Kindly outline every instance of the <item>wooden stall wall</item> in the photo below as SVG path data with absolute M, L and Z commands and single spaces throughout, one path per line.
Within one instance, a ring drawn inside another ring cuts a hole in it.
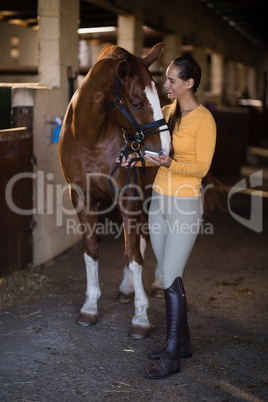
M 32 132 L 29 128 L 15 128 L 7 130 L 0 130 L 0 224 L 0 254 L 1 258 L 0 269 L 0 277 L 1 277 L 32 262 L 32 213 L 33 203 L 32 199 L 33 189 L 33 170 L 32 157 L 33 153 Z

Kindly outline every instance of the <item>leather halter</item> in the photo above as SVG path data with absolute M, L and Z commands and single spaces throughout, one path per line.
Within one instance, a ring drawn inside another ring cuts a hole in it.
M 123 132 L 123 136 L 125 140 L 125 145 L 121 149 L 119 155 L 119 161 L 115 166 L 111 172 L 108 179 L 108 184 L 110 188 L 113 192 L 121 193 L 126 190 L 130 182 L 130 174 L 132 169 L 134 176 L 134 181 L 137 185 L 137 174 L 135 166 L 131 167 L 131 165 L 133 162 L 140 161 L 142 165 L 142 173 L 145 173 L 145 163 L 144 158 L 140 150 L 140 146 L 145 137 L 162 131 L 166 131 L 166 129 L 159 130 L 159 126 L 160 127 L 167 124 L 164 118 L 158 120 L 153 122 L 147 123 L 143 125 L 138 124 L 135 120 L 129 113 L 124 106 L 122 101 L 120 97 L 120 88 L 121 84 L 119 79 L 120 78 L 116 77 L 116 87 L 115 94 L 116 96 L 114 101 L 108 104 L 104 105 L 104 107 L 116 107 L 120 109 L 123 114 L 128 120 L 135 129 L 136 133 L 132 135 L 122 128 Z M 116 170 L 120 167 L 122 161 L 123 155 L 127 159 L 130 150 L 132 150 L 137 153 L 138 153 L 139 157 L 133 158 L 131 163 L 127 167 L 127 182 L 125 186 L 120 190 L 116 191 L 111 182 L 112 177 Z

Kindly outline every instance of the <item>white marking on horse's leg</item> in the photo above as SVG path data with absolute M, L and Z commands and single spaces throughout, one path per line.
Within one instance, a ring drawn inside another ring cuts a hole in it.
M 150 327 L 150 323 L 147 315 L 147 311 L 149 304 L 148 299 L 144 290 L 142 279 L 142 266 L 133 261 L 129 264 L 129 268 L 132 273 L 135 292 L 135 299 L 134 303 L 135 307 L 135 315 L 132 320 L 132 324 L 137 326 Z
M 155 86 L 155 84 L 152 80 L 152 89 L 151 89 L 147 87 L 146 86 L 145 91 L 147 98 L 151 105 L 154 113 L 154 118 L 155 120 L 159 120 L 163 118 L 159 97 Z M 162 150 L 164 154 L 165 155 L 169 155 L 171 142 L 170 134 L 167 126 L 166 124 L 159 128 L 163 131 L 160 132 L 160 137 L 162 146 Z
M 134 292 L 133 278 L 132 273 L 126 265 L 123 270 L 123 279 L 119 287 L 120 292 L 127 294 Z M 140 236 L 140 249 L 142 257 L 143 258 L 144 258 L 145 250 L 147 245 L 147 241 L 143 238 L 145 237 Z
M 125 294 L 133 293 L 134 291 L 133 281 L 132 274 L 127 266 L 125 266 L 123 270 L 123 279 L 119 287 L 120 293 L 121 291 L 124 295 Z
M 159 265 L 158 264 L 155 270 L 155 279 L 152 285 L 152 288 L 155 289 L 163 289 L 162 275 L 161 272 Z
M 145 251 L 147 246 L 147 242 L 144 237 L 140 236 L 140 251 L 143 259 L 144 259 Z
M 126 265 L 123 270 L 123 279 L 119 287 L 119 291 L 125 294 L 133 293 L 134 292 L 133 279 L 132 273 Z M 141 236 L 140 237 L 140 249 L 142 257 L 144 258 L 145 251 L 147 244 L 146 240 Z
M 98 315 L 98 309 L 97 304 L 98 300 L 101 295 L 99 284 L 98 273 L 98 261 L 94 261 L 91 257 L 84 253 L 84 258 L 86 266 L 87 281 L 86 298 L 85 302 L 83 306 L 80 311 L 87 314 L 94 315 Z

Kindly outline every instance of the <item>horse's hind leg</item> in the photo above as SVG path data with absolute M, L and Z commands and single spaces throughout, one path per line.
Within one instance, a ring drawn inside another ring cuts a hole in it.
M 125 303 L 126 304 L 132 301 L 134 298 L 135 293 L 134 292 L 133 278 L 132 274 L 127 265 L 126 265 L 123 270 L 123 279 L 119 287 L 119 291 L 117 296 L 117 300 L 121 303 Z M 140 235 L 140 250 L 143 260 L 148 240 L 148 237 L 143 237 L 145 236 Z
M 96 215 L 91 214 L 87 211 L 85 199 L 77 191 L 71 190 L 71 199 L 75 208 L 79 208 L 78 215 L 80 221 L 83 229 L 83 235 L 84 257 L 86 268 L 87 285 L 86 292 L 86 299 L 84 304 L 80 311 L 80 314 L 76 322 L 83 326 L 88 326 L 95 325 L 98 320 L 98 311 L 97 302 L 101 295 L 98 274 L 98 244 L 96 230 L 98 219 Z
M 117 300 L 121 303 L 126 303 L 124 304 L 131 302 L 134 298 L 134 290 L 132 274 L 127 265 L 126 265 L 123 270 L 123 279 L 119 287 L 119 291 L 117 296 Z
M 151 296 L 153 297 L 160 298 L 164 298 L 164 292 L 162 279 L 160 267 L 157 264 L 155 271 L 154 276 L 155 274 L 155 279 L 152 285 Z
M 151 296 L 153 297 L 160 298 L 164 298 L 164 291 L 163 287 L 162 276 L 160 268 L 157 263 L 157 265 L 155 271 L 155 279 L 152 285 Z M 140 238 L 140 248 L 142 256 L 143 260 L 144 259 L 145 251 L 147 246 L 148 240 L 148 234 L 145 236 L 141 235 Z M 148 221 L 143 222 L 146 224 L 147 222 Z

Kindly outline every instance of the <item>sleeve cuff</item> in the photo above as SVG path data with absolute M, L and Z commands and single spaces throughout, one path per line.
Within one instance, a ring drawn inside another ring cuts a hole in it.
M 176 162 L 173 158 L 171 164 L 168 169 L 168 170 L 172 171 L 175 170 L 176 164 Z

